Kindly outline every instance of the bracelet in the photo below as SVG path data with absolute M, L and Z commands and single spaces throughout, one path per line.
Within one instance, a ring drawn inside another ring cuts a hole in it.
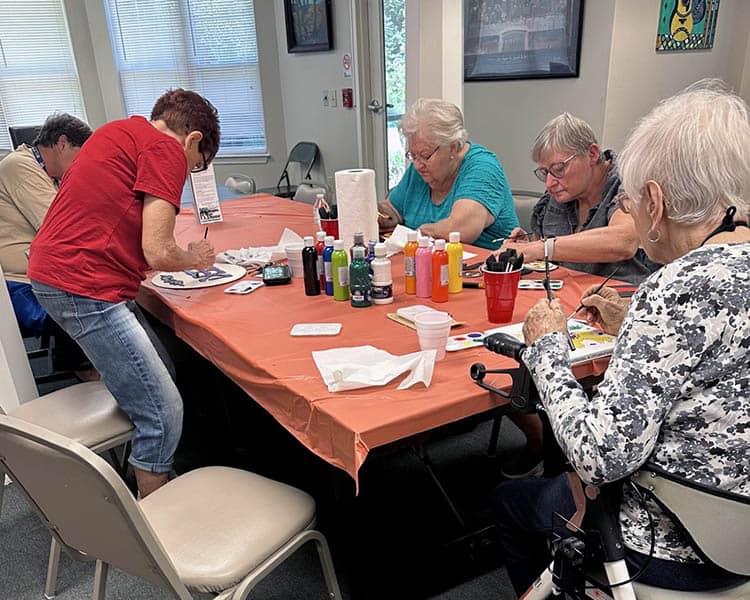
M 544 255 L 546 260 L 551 260 L 553 256 L 554 251 L 555 239 L 554 237 L 544 238 Z

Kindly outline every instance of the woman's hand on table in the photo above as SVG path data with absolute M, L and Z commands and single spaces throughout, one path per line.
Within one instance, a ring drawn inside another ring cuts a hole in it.
M 207 240 L 201 240 L 197 241 L 191 242 L 188 245 L 188 253 L 192 256 L 194 263 L 191 267 L 202 270 L 207 269 L 214 265 L 216 258 L 214 249 L 211 243 Z
M 591 325 L 597 325 L 606 333 L 613 335 L 618 333 L 627 311 L 628 301 L 620 297 L 616 290 L 608 287 L 604 287 L 596 293 L 597 285 L 592 285 L 582 294 L 581 303 L 584 307 L 580 315 Z
M 550 302 L 546 299 L 540 299 L 528 312 L 523 325 L 523 332 L 526 345 L 530 347 L 536 340 L 550 332 L 559 331 L 567 334 L 567 320 L 559 300 L 555 299 Z

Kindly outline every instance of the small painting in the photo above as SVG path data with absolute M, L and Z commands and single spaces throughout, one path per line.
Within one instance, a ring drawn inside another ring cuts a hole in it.
M 288 53 L 325 51 L 332 50 L 332 39 L 331 0 L 284 0 L 285 17 Z
M 713 45 L 719 6 L 719 0 L 662 0 L 656 43 L 656 51 L 678 51 L 711 49 Z

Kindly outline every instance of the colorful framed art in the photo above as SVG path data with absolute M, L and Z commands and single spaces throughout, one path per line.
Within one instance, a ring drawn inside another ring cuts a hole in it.
M 661 52 L 711 49 L 713 45 L 719 6 L 719 0 L 662 0 L 656 42 L 656 51 Z

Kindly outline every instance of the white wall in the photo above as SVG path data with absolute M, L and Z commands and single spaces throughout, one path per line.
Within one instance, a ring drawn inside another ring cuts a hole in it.
M 280 82 L 280 94 L 274 96 L 273 101 L 283 108 L 286 134 L 286 145 L 290 149 L 299 141 L 313 141 L 319 145 L 326 174 L 328 178 L 327 184 L 331 187 L 333 175 L 336 170 L 358 167 L 358 151 L 356 115 L 354 110 L 342 108 L 341 89 L 345 87 L 353 87 L 353 79 L 343 77 L 342 59 L 345 53 L 352 54 L 351 17 L 349 2 L 340 0 L 333 2 L 333 50 L 326 52 L 304 53 L 288 53 L 287 48 L 283 0 L 275 0 L 278 67 Z M 327 89 L 336 89 L 337 107 L 322 107 L 322 92 Z M 255 0 L 257 5 L 268 0 Z
M 500 159 L 512 188 L 543 191 L 544 187 L 534 176 L 530 152 L 533 141 L 541 127 L 552 118 L 563 111 L 568 111 L 588 121 L 597 133 L 602 131 L 607 99 L 607 81 L 610 51 L 610 39 L 615 8 L 615 0 L 596 0 L 585 3 L 579 77 L 554 79 L 466 82 L 464 86 L 465 120 L 470 139 L 483 145 L 496 153 Z
M 660 4 L 651 0 L 618 0 L 615 11 L 607 90 L 607 99 L 603 130 L 594 127 L 604 144 L 615 149 L 621 148 L 629 132 L 638 120 L 648 112 L 658 100 L 672 95 L 696 80 L 707 77 L 719 77 L 748 99 L 747 90 L 741 90 L 747 55 L 748 35 L 750 28 L 750 3 L 746 0 L 721 0 L 713 50 L 678 52 L 655 52 L 655 43 Z

